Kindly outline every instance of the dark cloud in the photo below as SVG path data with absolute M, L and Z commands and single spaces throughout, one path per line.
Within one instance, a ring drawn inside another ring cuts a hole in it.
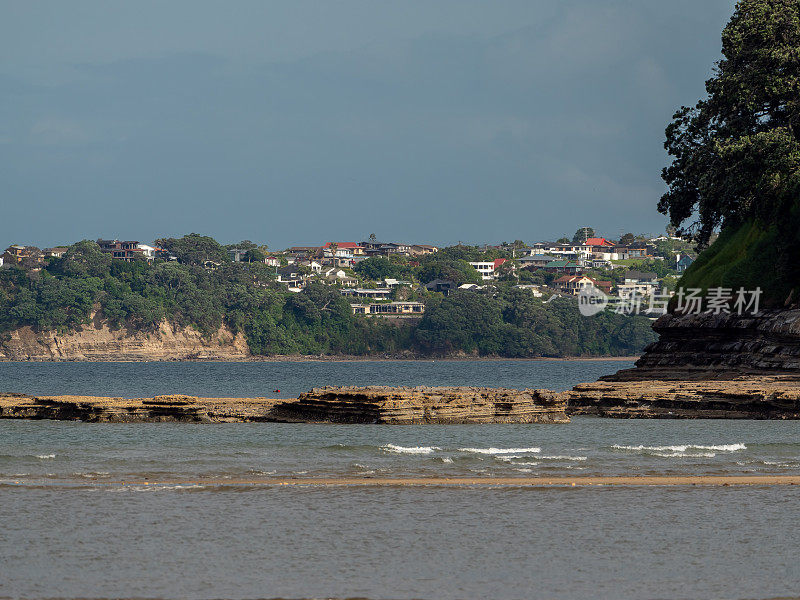
M 337 238 L 357 240 L 375 231 L 382 238 L 443 242 L 557 237 L 586 223 L 611 236 L 624 230 L 661 231 L 665 223 L 654 207 L 662 189 L 663 129 L 675 107 L 696 100 L 718 54 L 720 31 L 732 9 L 732 2 L 619 2 L 459 3 L 458 19 L 445 20 L 445 3 L 369 3 L 372 12 L 356 11 L 364 3 L 341 3 L 330 24 L 301 17 L 315 5 L 287 3 L 264 29 L 276 39 L 261 38 L 243 9 L 232 15 L 205 5 L 184 23 L 166 17 L 173 38 L 138 48 L 129 32 L 116 41 L 107 33 L 66 44 L 83 26 L 69 21 L 53 43 L 61 55 L 46 46 L 38 51 L 19 28 L 34 26 L 37 7 L 15 6 L 16 34 L 0 44 L 8 52 L 0 62 L 0 172 L 4 185 L 4 218 L 0 220 L 0 239 L 45 244 L 103 235 L 149 240 L 161 235 L 203 230 L 224 240 L 257 239 L 278 246 Z M 118 29 L 116 9 L 98 4 L 96 18 Z M 280 19 L 307 35 L 320 34 L 305 44 L 280 27 Z M 213 39 L 216 15 L 221 39 Z M 263 3 L 247 6 L 263 12 Z

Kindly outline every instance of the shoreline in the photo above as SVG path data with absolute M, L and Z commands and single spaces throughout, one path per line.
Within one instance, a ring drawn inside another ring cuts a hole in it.
M 378 478 L 364 477 L 292 478 L 245 479 L 227 480 L 195 478 L 190 479 L 139 480 L 121 481 L 88 481 L 76 482 L 78 487 L 88 486 L 95 487 L 156 486 L 193 486 L 228 487 L 246 486 L 250 487 L 299 486 L 330 487 L 424 487 L 428 486 L 461 487 L 487 486 L 500 487 L 589 487 L 598 486 L 631 487 L 698 486 L 720 487 L 739 486 L 788 486 L 800 485 L 800 475 L 656 475 L 634 476 L 623 475 L 619 476 L 588 476 L 570 477 L 566 476 L 504 477 L 384 477 Z M 0 486 L 41 487 L 41 483 L 17 481 L 1 482 Z M 49 483 L 46 487 L 75 487 L 69 483 Z
M 19 360 L 0 358 L 0 364 L 7 363 L 23 364 L 36 363 L 235 363 L 292 362 L 296 363 L 313 362 L 327 363 L 374 362 L 535 362 L 549 361 L 570 362 L 599 362 L 612 361 L 625 362 L 638 360 L 641 356 L 593 356 L 541 357 L 519 358 L 458 356 L 450 357 L 396 357 L 340 355 L 328 356 L 282 355 L 271 356 L 253 356 L 241 358 L 203 358 L 157 359 L 151 360 L 133 359 L 127 360 L 118 358 L 106 360 L 98 358 L 84 359 L 33 358 L 25 360 Z

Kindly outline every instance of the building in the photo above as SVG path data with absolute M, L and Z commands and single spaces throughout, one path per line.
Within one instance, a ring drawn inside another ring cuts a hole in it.
M 591 287 L 599 289 L 605 293 L 609 293 L 613 282 L 607 281 L 599 281 L 584 275 L 565 275 L 553 281 L 552 285 L 560 292 L 572 295 L 578 295 L 584 288 Z
M 501 258 L 491 261 L 469 262 L 469 264 L 475 268 L 481 276 L 483 281 L 497 279 L 497 270 L 508 260 L 504 258 Z
M 340 290 L 341 295 L 376 300 L 389 300 L 391 297 L 392 290 L 388 288 L 374 288 L 370 289 L 364 288 L 344 288 Z
M 676 269 L 678 273 L 683 273 L 694 261 L 694 259 L 688 255 L 676 255 Z
M 130 262 L 138 258 L 145 258 L 144 250 L 139 247 L 140 243 L 137 241 L 127 241 L 99 239 L 96 242 L 102 251 L 111 255 L 112 259 L 121 260 L 126 262 Z
M 556 261 L 551 261 L 545 265 L 544 269 L 553 272 L 560 272 L 576 274 L 583 270 L 583 268 L 575 262 L 573 262 L 566 260 L 554 260 Z
M 393 302 L 377 304 L 361 304 L 351 303 L 351 308 L 354 314 L 359 314 L 367 316 L 381 316 L 420 315 L 424 314 L 424 304 L 420 302 L 407 301 L 405 302 Z
M 652 272 L 629 271 L 624 277 L 624 283 L 618 284 L 617 289 L 618 293 L 621 298 L 628 298 L 634 295 L 645 297 L 654 294 L 658 289 L 658 281 L 656 273 Z
M 446 296 L 452 291 L 458 288 L 457 284 L 451 280 L 436 279 L 431 281 L 424 286 L 426 290 L 434 292 L 442 293 Z
M 533 254 L 531 255 L 522 257 L 519 260 L 520 265 L 524 268 L 535 269 L 539 269 L 545 267 L 550 262 L 554 260 L 553 256 L 549 256 L 542 254 Z
M 43 250 L 45 257 L 61 258 L 67 251 L 69 249 L 66 247 L 55 247 L 51 248 L 47 248 Z

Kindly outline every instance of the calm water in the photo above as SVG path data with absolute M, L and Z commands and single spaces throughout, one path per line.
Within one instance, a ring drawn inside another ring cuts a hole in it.
M 226 480 L 351 475 L 469 475 L 737 473 L 800 473 L 800 422 L 729 421 L 621 421 L 579 418 L 567 425 L 414 426 L 255 424 L 90 424 L 67 422 L 0 421 L 0 597 L 151 597 L 218 598 L 361 596 L 375 598 L 762 598 L 800 594 L 796 524 L 800 515 L 800 490 L 791 487 L 567 489 L 495 488 L 335 488 L 225 485 Z M 84 363 L 0 363 L 0 389 L 25 392 L 139 396 L 176 392 L 204 395 L 269 396 L 274 388 L 288 396 L 322 384 L 494 385 L 562 389 L 629 365 L 621 362 L 504 361 L 500 362 L 209 363 L 88 364 Z M 118 485 L 147 477 L 151 481 L 202 479 L 203 485 Z

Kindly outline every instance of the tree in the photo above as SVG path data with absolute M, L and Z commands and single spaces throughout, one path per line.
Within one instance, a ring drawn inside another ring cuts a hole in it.
M 213 238 L 208 236 L 202 236 L 196 233 L 192 233 L 179 238 L 162 238 L 155 241 L 157 245 L 175 255 L 181 264 L 194 265 L 201 265 L 206 261 L 211 261 L 219 263 L 227 262 L 229 258 L 228 251 Z
M 570 239 L 566 237 L 562 237 L 557 240 L 556 243 L 561 244 L 567 244 L 571 243 L 571 240 Z
M 658 211 L 667 215 L 680 234 L 692 237 L 703 248 L 716 228 L 739 224 L 752 218 L 764 225 L 783 226 L 796 201 L 800 187 L 800 6 L 797 0 L 740 0 L 731 19 L 722 33 L 722 59 L 717 64 L 713 75 L 706 83 L 707 96 L 691 108 L 685 106 L 676 112 L 666 131 L 665 148 L 673 159 L 661 174 L 669 189 L 658 203 Z M 698 220 L 684 225 L 696 213 Z
M 628 245 L 634 242 L 636 238 L 635 238 L 634 234 L 630 233 L 626 233 L 620 238 L 619 243 L 623 245 Z
M 587 239 L 595 237 L 595 232 L 593 228 L 589 227 L 582 227 L 577 230 L 572 239 L 572 244 L 580 244 L 585 243 Z

